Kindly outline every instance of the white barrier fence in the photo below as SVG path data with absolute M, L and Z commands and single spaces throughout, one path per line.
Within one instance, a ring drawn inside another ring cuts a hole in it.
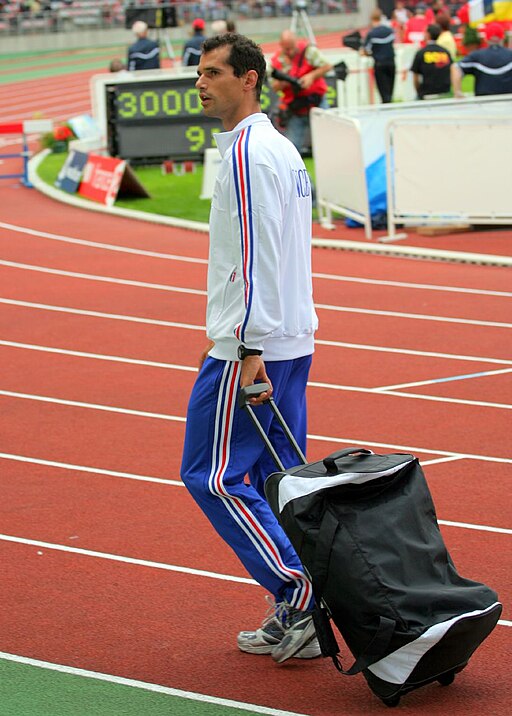
M 393 225 L 422 217 L 417 223 L 439 223 L 448 224 L 481 217 L 480 223 L 509 223 L 511 199 L 507 205 L 499 204 L 492 206 L 486 201 L 471 205 L 475 212 L 470 215 L 465 204 L 457 203 L 453 194 L 448 191 L 443 203 L 438 197 L 448 185 L 457 187 L 462 182 L 481 187 L 481 191 L 501 202 L 503 181 L 512 197 L 512 183 L 510 174 L 512 145 L 511 138 L 512 97 L 508 95 L 477 97 L 462 100 L 443 100 L 328 110 L 313 109 L 311 118 L 313 153 L 315 168 L 317 203 L 321 224 L 332 228 L 332 214 L 337 213 L 356 220 L 365 226 L 367 239 L 371 239 L 371 219 L 369 177 L 375 168 L 380 172 L 371 184 L 371 192 L 380 192 L 384 201 L 389 190 L 393 203 L 388 221 L 399 215 L 400 219 L 388 226 L 390 235 L 397 237 Z M 431 167 L 428 181 L 416 193 L 418 204 L 400 205 L 402 199 L 409 201 L 424 172 L 424 163 Z M 472 136 L 472 127 L 477 128 L 483 124 L 492 128 L 486 131 L 484 150 L 478 149 L 478 162 L 473 160 L 478 142 L 484 141 L 482 131 Z M 390 125 L 399 144 L 398 154 L 394 143 L 390 162 L 391 145 L 386 146 L 386 138 Z M 446 142 L 443 134 L 447 122 L 454 127 L 452 141 Z M 427 134 L 415 133 L 415 127 L 431 125 Z M 407 168 L 407 179 L 396 184 L 396 177 L 405 175 L 402 165 Z M 489 166 L 498 164 L 508 170 L 491 171 Z M 402 132 L 396 129 L 403 123 L 409 123 L 409 129 Z M 483 181 L 483 167 L 489 172 Z M 405 183 L 409 188 L 409 194 L 405 194 Z M 487 152 L 486 162 L 481 156 Z M 407 149 L 401 149 L 407 140 Z
M 413 222 L 424 225 L 446 225 L 455 223 L 484 224 L 512 224 L 512 116 L 502 118 L 490 115 L 481 117 L 463 117 L 459 119 L 449 119 L 445 117 L 429 117 L 427 122 L 423 119 L 402 119 L 391 122 L 387 129 L 387 158 L 388 240 L 394 240 L 404 235 L 396 234 L 396 225 Z

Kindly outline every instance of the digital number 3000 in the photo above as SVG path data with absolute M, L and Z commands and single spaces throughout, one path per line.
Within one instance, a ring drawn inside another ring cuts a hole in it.
M 192 87 L 182 92 L 172 89 L 159 92 L 152 90 L 146 90 L 140 93 L 128 91 L 119 93 L 117 97 L 118 109 L 118 116 L 124 119 L 132 119 L 164 116 L 171 117 L 197 115 L 201 113 L 202 109 L 197 90 Z

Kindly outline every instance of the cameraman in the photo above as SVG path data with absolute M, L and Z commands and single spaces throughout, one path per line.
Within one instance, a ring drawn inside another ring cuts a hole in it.
M 305 138 L 309 129 L 309 113 L 311 108 L 316 106 L 328 109 L 328 104 L 325 96 L 328 88 L 324 75 L 332 69 L 332 65 L 328 63 L 316 47 L 303 40 L 298 40 L 297 36 L 291 30 L 284 30 L 280 37 L 280 48 L 271 59 L 272 75 L 273 79 L 272 86 L 274 91 L 282 93 L 281 102 L 279 108 L 279 124 L 289 140 L 293 143 L 299 152 L 303 150 Z M 288 75 L 293 82 L 282 79 L 283 74 Z

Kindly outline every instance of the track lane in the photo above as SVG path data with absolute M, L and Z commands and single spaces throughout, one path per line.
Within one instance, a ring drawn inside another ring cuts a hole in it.
M 343 679 L 330 664 L 319 659 L 307 663 L 296 660 L 279 668 L 268 658 L 247 656 L 232 646 L 238 629 L 250 627 L 261 619 L 262 592 L 258 587 L 201 580 L 201 589 L 195 578 L 129 565 L 111 563 L 19 545 L 0 543 L 0 553 L 6 567 L 4 581 L 8 598 L 0 615 L 0 624 L 6 651 L 189 690 L 197 690 L 212 694 L 319 716 L 332 716 L 341 707 L 353 716 L 382 712 L 382 705 L 366 688 L 361 678 Z M 468 668 L 450 688 L 450 695 L 434 685 L 408 697 L 403 706 L 425 710 L 434 715 L 445 716 L 448 703 L 452 714 L 467 715 L 467 704 L 477 698 L 484 699 L 489 713 L 502 714 L 502 704 L 507 702 L 506 674 L 507 670 L 506 647 L 508 629 L 498 627 L 473 658 Z M 197 635 L 195 645 L 190 644 L 190 625 Z M 225 673 L 236 674 L 236 678 L 226 682 Z
M 183 301 L 180 293 L 144 287 L 137 287 L 58 276 L 36 273 L 0 266 L 1 297 L 6 299 L 56 305 L 84 310 L 92 310 L 166 320 L 178 317 L 180 322 L 203 325 L 206 301 L 204 296 L 191 294 Z M 486 346 L 485 353 L 487 357 L 509 360 L 510 329 L 501 326 L 481 325 L 433 320 L 423 320 L 412 315 L 404 317 L 393 315 L 375 315 L 371 312 L 360 313 L 356 310 L 342 313 L 337 311 L 318 308 L 320 323 L 318 339 L 408 348 L 426 351 L 438 351 L 441 344 L 444 352 L 463 355 L 480 354 L 482 345 Z
M 196 375 L 190 371 L 169 370 L 148 366 L 136 366 L 127 364 L 48 354 L 43 358 L 35 352 L 3 347 L 0 351 L 6 358 L 2 389 L 37 396 L 76 401 L 155 413 L 168 413 L 171 405 L 173 414 L 185 416 L 189 392 Z M 400 435 L 410 430 L 409 416 L 421 411 L 421 415 L 415 415 L 415 422 L 423 434 L 433 432 L 430 423 L 438 424 L 440 416 L 450 421 L 452 434 L 456 426 L 466 426 L 461 435 L 479 428 L 481 411 L 497 411 L 498 424 L 493 433 L 494 439 L 489 442 L 491 446 L 500 442 L 506 431 L 506 410 L 499 405 L 461 405 L 444 401 L 422 401 L 408 395 L 415 392 L 414 388 L 394 391 L 392 395 L 374 391 L 370 395 L 372 413 L 376 412 L 377 418 L 365 419 L 368 437 L 372 437 L 383 428 L 378 406 L 398 413 L 392 428 Z M 351 423 L 356 426 L 361 411 L 359 386 L 342 385 L 343 390 L 330 389 L 316 386 L 314 373 L 310 390 L 310 413 L 313 419 L 320 409 L 327 425 L 335 425 L 340 405 L 346 406 L 355 400 L 358 404 L 351 408 Z M 487 380 L 494 380 L 499 387 L 500 381 L 511 376 L 495 376 Z M 176 394 L 173 388 L 178 379 L 183 388 Z M 467 452 L 469 448 L 458 446 L 457 452 Z M 322 407 L 323 398 L 327 398 L 327 405 Z M 405 423 L 402 416 L 406 414 Z M 483 435 L 491 436 L 484 431 Z
M 43 394 L 47 390 L 53 391 L 57 375 L 60 394 L 78 400 L 88 397 L 91 402 L 119 400 L 123 395 L 134 395 L 145 401 L 152 390 L 147 386 L 161 386 L 163 393 L 178 379 L 180 370 L 190 374 L 190 381 L 185 378 L 184 392 L 188 391 L 197 371 L 197 354 L 186 356 L 187 362 L 173 362 L 173 350 L 167 347 L 169 342 L 174 343 L 184 332 L 175 330 L 171 336 L 161 336 L 158 357 L 162 365 L 156 366 L 123 363 L 121 355 L 117 361 L 91 357 L 72 356 L 41 350 L 31 350 L 28 343 L 27 348 L 4 346 L 0 340 L 0 360 L 4 366 L 2 389 Z M 323 348 L 319 346 L 310 378 L 311 383 L 321 383 L 333 380 L 333 387 L 339 384 L 370 389 L 382 386 L 392 386 L 402 380 L 406 387 L 395 389 L 403 393 L 442 394 L 450 398 L 461 381 L 407 387 L 407 381 L 435 381 L 450 376 L 470 375 L 485 371 L 511 371 L 482 378 L 465 380 L 459 391 L 462 399 L 512 404 L 512 393 L 505 388 L 512 382 L 512 366 L 505 368 L 474 362 L 461 364 L 448 360 L 373 353 L 337 348 L 334 358 L 342 367 L 337 374 L 321 368 L 327 364 Z M 138 346 L 132 337 L 131 345 L 124 346 L 124 353 L 137 360 Z M 205 341 L 202 337 L 197 341 L 199 349 Z M 77 328 L 81 329 L 84 322 L 77 322 Z
M 80 549 L 179 566 L 188 569 L 203 570 L 245 578 L 249 576 L 227 546 L 212 532 L 211 527 L 184 488 L 104 476 L 94 478 L 89 474 L 74 472 L 53 476 L 50 467 L 28 466 L 13 461 L 3 460 L 4 475 L 1 479 L 2 490 L 9 499 L 9 507 L 3 510 L 2 527 L 3 534 Z M 505 604 L 504 620 L 512 597 L 506 566 L 511 555 L 510 535 L 441 525 L 446 543 L 463 576 L 488 581 L 498 591 Z M 501 568 L 489 563 L 482 555 L 487 552 L 500 553 Z M 196 540 L 190 545 L 187 525 L 194 524 Z M 467 521 L 463 508 L 458 520 Z M 211 545 L 206 555 L 204 548 L 205 544 Z M 25 494 L 32 495 L 28 504 Z M 445 516 L 438 512 L 439 520 Z

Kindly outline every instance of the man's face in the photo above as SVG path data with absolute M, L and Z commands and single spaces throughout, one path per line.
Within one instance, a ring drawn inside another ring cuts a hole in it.
M 243 91 L 245 76 L 239 77 L 234 76 L 233 67 L 227 63 L 231 49 L 230 45 L 225 45 L 202 55 L 197 71 L 198 77 L 195 87 L 198 89 L 204 115 L 221 119 L 226 129 L 233 128 L 238 122 L 238 115 L 245 96 Z
M 289 38 L 281 39 L 280 43 L 283 53 L 288 59 L 292 60 L 296 53 L 297 47 L 295 40 Z

